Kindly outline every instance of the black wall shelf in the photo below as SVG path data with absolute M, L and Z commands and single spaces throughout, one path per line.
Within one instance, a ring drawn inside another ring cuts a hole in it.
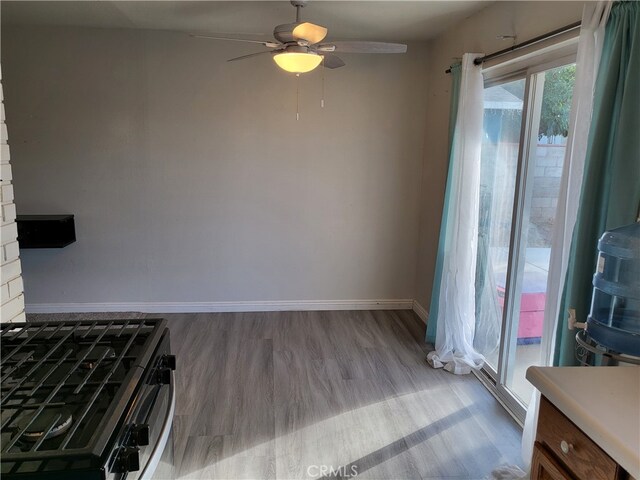
M 67 214 L 65 215 L 18 215 L 16 219 L 17 225 L 19 247 L 23 249 L 46 248 L 62 248 L 76 241 L 74 215 Z

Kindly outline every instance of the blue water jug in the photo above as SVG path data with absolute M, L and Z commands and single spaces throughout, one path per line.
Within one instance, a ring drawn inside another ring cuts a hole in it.
M 590 313 L 587 322 L 587 332 L 593 340 L 615 352 L 636 356 L 640 356 L 640 222 L 630 225 L 614 229 L 603 234 L 598 243 L 599 254 L 596 272 L 593 278 L 593 293 Z

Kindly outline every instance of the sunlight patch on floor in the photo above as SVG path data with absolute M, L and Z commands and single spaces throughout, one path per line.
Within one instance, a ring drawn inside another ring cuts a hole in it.
M 387 471 L 393 465 L 393 458 L 399 455 L 431 455 L 448 456 L 453 469 L 449 474 L 455 474 L 455 458 L 462 446 L 466 451 L 473 448 L 474 439 L 461 440 L 456 433 L 456 425 L 465 421 L 472 415 L 461 401 L 455 400 L 449 387 L 441 387 L 392 398 L 343 413 L 260 444 L 234 455 L 225 458 L 223 445 L 220 457 L 202 469 L 192 472 L 184 472 L 176 478 L 183 479 L 205 479 L 218 478 L 249 479 L 262 477 L 265 471 L 273 471 L 273 477 L 284 478 L 309 479 L 320 478 L 320 466 L 339 467 L 354 466 L 361 478 L 383 478 L 387 475 L 402 476 L 402 472 Z M 273 455 L 275 451 L 275 465 L 265 465 Z M 411 452 L 411 448 L 421 445 L 420 452 Z M 416 425 L 422 427 L 416 432 Z

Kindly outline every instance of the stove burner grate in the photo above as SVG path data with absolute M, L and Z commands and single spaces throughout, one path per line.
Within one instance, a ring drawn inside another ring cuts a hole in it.
M 159 319 L 132 319 L 126 320 L 69 321 L 59 322 L 34 322 L 22 324 L 0 324 L 2 348 L 0 358 L 0 450 L 2 468 L 17 468 L 25 462 L 55 459 L 75 462 L 81 458 L 100 458 L 111 440 L 111 436 L 127 408 L 133 386 L 137 385 L 150 361 L 166 327 L 166 321 Z
M 80 363 L 80 368 L 87 370 L 91 370 L 100 365 L 104 366 L 109 365 L 109 361 L 115 360 L 116 354 L 114 348 L 107 346 L 97 346 L 95 347 L 90 347 L 83 349 L 78 353 L 78 357 L 82 359 L 82 363 Z

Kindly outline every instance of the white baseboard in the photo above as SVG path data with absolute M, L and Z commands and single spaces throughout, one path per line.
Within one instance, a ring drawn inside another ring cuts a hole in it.
M 27 313 L 67 313 L 90 312 L 132 312 L 157 313 L 239 312 L 280 311 L 310 311 L 333 310 L 406 310 L 415 309 L 415 302 L 411 299 L 376 299 L 371 300 L 333 300 L 273 301 L 219 302 L 162 302 L 156 303 L 148 302 L 112 303 L 61 303 L 27 304 L 25 308 Z
M 426 324 L 428 320 L 428 312 L 420 303 L 415 300 L 414 300 L 412 305 L 412 309 L 422 321 Z

